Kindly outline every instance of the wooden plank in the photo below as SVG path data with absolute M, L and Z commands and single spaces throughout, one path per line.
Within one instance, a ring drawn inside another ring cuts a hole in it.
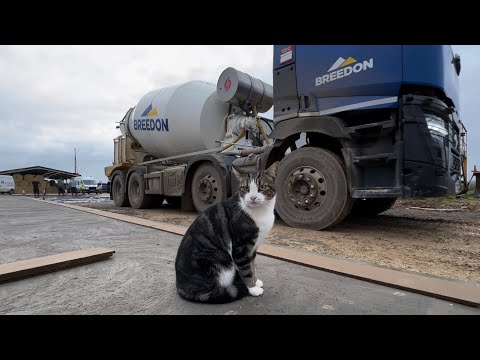
M 448 209 L 434 208 L 430 208 L 418 207 L 413 206 L 408 208 L 409 209 L 416 209 L 430 211 L 444 211 L 448 212 L 457 211 L 464 211 L 464 209 Z
M 58 205 L 77 210 L 109 218 L 139 225 L 164 231 L 178 235 L 184 235 L 187 229 L 187 227 L 172 224 L 149 220 L 121 214 L 80 206 L 62 203 L 56 203 L 46 202 L 56 205 Z
M 263 245 L 259 248 L 258 253 L 267 256 L 343 275 L 358 279 L 405 290 L 472 306 L 480 306 L 480 287 L 464 284 L 456 281 L 398 271 L 350 261 L 292 249 L 268 245 Z
M 69 252 L 53 255 L 29 259 L 0 265 L 0 283 L 51 272 L 62 269 L 103 260 L 108 258 L 114 254 L 114 250 L 103 248 L 90 248 L 81 250 Z

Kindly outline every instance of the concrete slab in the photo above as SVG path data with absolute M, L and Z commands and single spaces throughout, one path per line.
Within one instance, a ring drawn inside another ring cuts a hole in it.
M 175 291 L 174 259 L 181 236 L 66 208 L 24 197 L 6 197 L 0 197 L 0 263 L 10 262 L 92 247 L 103 247 L 115 250 L 115 255 L 111 260 L 0 285 L 0 314 L 343 314 L 480 314 L 480 309 L 435 299 L 425 296 L 370 283 L 262 256 L 257 257 L 258 275 L 264 281 L 265 294 L 257 298 L 249 297 L 230 304 L 218 305 L 207 305 L 191 303 L 180 298 Z

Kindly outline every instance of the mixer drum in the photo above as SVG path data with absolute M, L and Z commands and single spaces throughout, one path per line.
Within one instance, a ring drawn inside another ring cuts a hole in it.
M 219 144 L 214 141 L 223 140 L 225 135 L 224 120 L 228 114 L 229 104 L 224 103 L 219 100 L 216 93 L 216 85 L 201 81 L 192 81 L 182 84 L 152 91 L 142 97 L 135 109 L 131 114 L 128 120 L 128 130 L 147 152 L 159 158 L 172 156 L 209 149 L 218 148 Z

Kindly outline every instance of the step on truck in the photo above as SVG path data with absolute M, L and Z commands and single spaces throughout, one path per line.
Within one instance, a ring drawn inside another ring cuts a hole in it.
M 376 46 L 318 45 L 274 45 L 273 50 L 273 86 L 243 72 L 230 67 L 221 72 L 216 84 L 195 80 L 151 91 L 142 97 L 136 106 L 129 109 L 118 126 L 122 134 L 114 139 L 114 161 L 105 168 L 105 174 L 111 182 L 111 198 L 117 206 L 147 207 L 169 203 L 200 212 L 232 195 L 236 191 L 237 183 L 231 167 L 241 172 L 268 168 L 274 161 L 280 161 L 277 179 L 276 213 L 290 226 L 319 230 L 328 228 L 340 222 L 349 214 L 360 216 L 373 216 L 389 209 L 399 197 L 441 197 L 460 193 L 466 189 L 466 132 L 459 115 L 459 78 L 461 67 L 460 57 L 452 52 L 451 46 L 389 45 Z M 273 120 L 261 116 L 273 107 Z

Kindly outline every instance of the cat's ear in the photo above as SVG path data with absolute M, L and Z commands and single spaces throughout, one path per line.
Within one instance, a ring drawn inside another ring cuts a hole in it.
M 278 170 L 279 162 L 280 161 L 276 161 L 266 170 L 266 174 L 274 178 L 276 178 Z
M 242 174 L 237 171 L 233 165 L 232 167 L 232 172 L 238 180 L 240 180 L 242 176 Z

